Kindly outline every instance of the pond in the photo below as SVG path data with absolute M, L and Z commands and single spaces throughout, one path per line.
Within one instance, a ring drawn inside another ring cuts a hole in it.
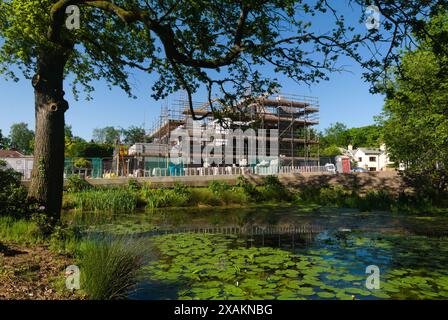
M 127 214 L 74 214 L 66 217 L 91 232 L 104 232 L 114 234 L 129 234 L 150 239 L 151 258 L 145 267 L 137 289 L 129 294 L 130 299 L 269 299 L 293 300 L 316 299 L 448 299 L 448 218 L 444 216 L 411 216 L 381 212 L 361 213 L 354 210 L 332 209 L 318 209 L 311 207 L 266 207 L 250 208 L 202 209 L 177 209 Z M 370 274 L 365 272 L 368 266 L 378 266 L 380 289 L 368 289 L 365 282 Z

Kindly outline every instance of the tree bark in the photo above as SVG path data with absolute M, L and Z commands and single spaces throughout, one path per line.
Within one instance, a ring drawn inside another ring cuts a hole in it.
M 35 95 L 35 121 L 36 125 L 35 130 L 34 163 L 31 182 L 28 194 L 28 197 L 36 201 L 45 208 L 47 215 L 56 221 L 60 218 L 60 214 L 62 205 L 63 185 L 64 155 L 65 141 L 64 143 L 65 112 L 68 108 L 68 103 L 64 98 L 63 84 L 64 74 L 64 68 L 68 58 L 68 54 L 62 50 L 54 49 L 43 49 L 39 52 L 37 67 L 37 72 L 32 81 Z

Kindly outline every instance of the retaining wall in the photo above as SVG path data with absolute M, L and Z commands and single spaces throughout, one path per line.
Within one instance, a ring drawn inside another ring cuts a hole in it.
M 360 192 L 364 192 L 371 189 L 378 190 L 382 189 L 393 192 L 401 191 L 406 189 L 402 179 L 395 171 L 389 172 L 379 172 L 363 173 L 341 174 L 319 173 L 285 174 L 279 174 L 280 181 L 289 186 L 299 188 L 313 186 L 321 186 L 326 184 L 333 185 L 341 185 L 348 189 Z M 141 183 L 147 182 L 152 187 L 171 187 L 178 183 L 194 187 L 206 187 L 213 180 L 224 181 L 232 185 L 236 184 L 238 176 L 228 175 L 223 176 L 196 176 L 172 177 L 125 178 L 93 179 L 86 179 L 89 183 L 95 186 L 111 186 L 126 185 L 132 179 L 139 181 Z M 262 182 L 263 176 L 255 175 L 245 175 L 249 181 L 258 184 Z M 23 181 L 24 185 L 28 187 L 30 181 Z

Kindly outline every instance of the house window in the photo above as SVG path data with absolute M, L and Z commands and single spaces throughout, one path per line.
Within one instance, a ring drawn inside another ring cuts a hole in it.
M 376 157 L 370 157 L 369 160 L 371 162 L 376 162 Z
M 362 162 L 362 157 L 359 157 L 358 160 L 360 162 Z
M 378 170 L 374 167 L 370 167 L 369 170 L 371 172 L 375 172 Z

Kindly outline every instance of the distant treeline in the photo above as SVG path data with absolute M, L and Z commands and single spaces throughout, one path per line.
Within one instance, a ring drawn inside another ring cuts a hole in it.
M 363 147 L 367 147 L 376 148 L 380 146 L 383 140 L 382 127 L 377 125 L 373 125 L 356 128 L 347 128 L 347 126 L 341 123 L 337 122 L 325 130 L 320 135 L 320 154 L 323 156 L 336 156 L 341 154 L 340 148 L 346 148 L 351 144 L 354 148 Z

